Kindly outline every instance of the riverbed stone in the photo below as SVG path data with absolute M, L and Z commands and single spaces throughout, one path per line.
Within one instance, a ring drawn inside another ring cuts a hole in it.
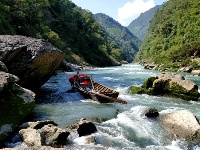
M 78 122 L 67 127 L 68 128 L 71 130 L 76 130 L 79 135 L 79 137 L 89 135 L 93 133 L 97 132 L 97 129 L 95 125 L 91 122 L 84 118 L 81 118 L 81 119 L 77 121 Z
M 173 138 L 183 138 L 189 141 L 200 141 L 200 125 L 198 120 L 196 116 L 191 112 L 187 110 L 180 110 L 167 114 L 164 115 L 159 118 L 161 124 L 167 132 L 170 135 L 175 137 Z
M 200 76 L 200 70 L 192 70 L 192 72 L 190 72 L 194 75 L 196 75 Z
M 174 97 L 181 98 L 185 100 L 192 100 L 197 101 L 200 95 L 200 94 L 198 91 L 198 87 L 193 81 L 189 80 L 187 80 L 182 76 L 181 75 L 167 72 L 166 73 L 162 73 L 158 75 L 155 77 L 151 77 L 146 80 L 141 87 L 137 87 L 133 86 L 129 87 L 129 88 L 128 92 L 134 94 L 143 94 L 156 95 L 160 95 Z
M 21 125 L 20 126 L 21 129 L 28 128 L 29 127 L 35 129 L 40 129 L 46 125 L 50 125 L 49 124 L 57 126 L 58 124 L 57 125 L 54 121 L 50 120 L 41 120 L 43 121 L 30 122 L 26 122 Z
M 26 145 L 30 147 L 33 146 L 42 146 L 44 142 L 42 138 L 41 133 L 39 132 L 40 131 L 35 129 L 29 128 L 25 129 L 23 129 L 19 131 L 20 136 L 22 137 L 23 141 Z
M 31 122 L 23 123 L 21 127 L 26 129 L 21 129 L 19 132 L 22 138 L 24 143 L 29 146 L 48 146 L 57 147 L 61 147 L 67 143 L 67 139 L 70 133 L 67 128 L 63 129 L 56 126 L 58 125 L 53 121 L 48 120 L 44 120 L 44 121 Z M 28 128 L 25 128 L 26 127 Z
M 0 35 L 0 61 L 2 61 L 7 67 L 9 71 L 9 73 L 13 74 L 19 77 L 19 79 L 20 79 L 18 83 L 23 87 L 34 91 L 41 87 L 54 73 L 58 68 L 64 57 L 64 56 L 63 52 L 54 47 L 52 44 L 42 39 L 37 39 L 29 37 L 17 35 L 11 36 L 13 35 Z
M 154 118 L 159 116 L 159 113 L 157 109 L 155 108 L 151 108 L 149 109 L 145 112 L 145 116 L 149 118 Z
M 44 138 L 45 144 L 46 145 L 54 147 L 60 147 L 61 145 L 65 145 L 67 142 L 67 137 L 69 136 L 70 132 L 66 129 L 62 129 L 52 124 L 48 124 L 50 125 L 45 125 L 45 126 L 41 128 L 41 133 L 42 133 Z

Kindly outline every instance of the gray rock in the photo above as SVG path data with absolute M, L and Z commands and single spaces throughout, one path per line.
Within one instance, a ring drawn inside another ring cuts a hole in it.
M 49 43 L 44 40 L 40 39 L 36 39 L 28 37 L 15 35 L 17 36 L 5 35 L 0 35 L 0 61 L 4 62 L 8 69 L 11 74 L 17 75 L 20 79 L 19 84 L 22 86 L 31 90 L 36 90 L 42 86 L 52 75 L 58 68 L 64 57 L 64 54 L 59 50 Z
M 191 73 L 191 72 L 193 68 L 190 66 L 186 66 L 188 67 L 183 67 L 178 70 L 181 72 L 186 72 Z
M 54 121 L 49 120 L 45 120 L 43 121 L 29 122 L 27 122 L 23 123 L 20 127 L 21 129 L 24 128 L 22 129 L 26 128 L 31 127 L 29 128 L 36 129 L 41 129 L 43 126 L 51 124 L 52 125 L 58 126 L 57 125 Z
M 91 137 L 87 137 L 86 140 L 86 144 L 95 144 L 96 142 L 96 138 L 93 136 L 89 136 Z
M 154 118 L 159 116 L 158 110 L 155 108 L 151 108 L 145 112 L 145 116 L 149 118 Z
M 198 76 L 200 75 L 200 70 L 192 70 L 192 72 L 191 73 L 195 75 L 199 75 Z
M 79 136 L 79 137 L 89 135 L 93 133 L 97 132 L 96 126 L 91 122 L 87 120 L 84 118 L 81 119 L 76 123 L 66 128 L 68 128 L 72 130 L 76 130 L 78 132 Z
M 27 89 L 23 88 L 15 83 L 19 80 L 17 76 L 8 73 L 2 72 L 0 72 L 0 143 L 4 141 L 7 137 L 9 137 L 12 132 L 14 131 L 24 118 L 28 116 L 35 106 L 35 100 L 34 102 L 35 95 L 33 92 Z
M 17 76 L 7 73 L 0 71 L 0 93 L 2 93 L 0 97 L 4 95 L 3 94 L 2 92 L 7 91 L 9 91 L 13 89 L 15 85 L 16 82 L 20 80 L 19 79 Z
M 33 146 L 42 146 L 44 141 L 43 140 L 41 137 L 41 133 L 39 132 L 40 131 L 35 129 L 29 128 L 25 129 L 23 129 L 19 131 L 20 136 L 22 137 L 23 141 L 26 145 L 30 147 Z
M 67 138 L 69 135 L 70 134 L 67 129 L 63 129 L 56 127 L 58 126 L 50 125 L 45 125 L 45 126 L 41 128 L 41 131 L 45 139 L 45 145 L 53 146 L 54 147 L 58 147 L 62 145 L 65 145 L 67 142 Z
M 0 71 L 7 72 L 8 72 L 8 70 L 6 66 L 3 62 L 0 61 Z
M 25 127 L 29 127 L 25 129 L 21 129 L 19 132 L 22 138 L 24 143 L 29 146 L 45 146 L 60 147 L 66 144 L 67 142 L 67 138 L 69 135 L 70 134 L 68 130 L 67 129 L 63 129 L 56 126 L 57 124 L 52 121 L 47 120 L 45 121 L 41 121 L 24 123 L 22 126 Z M 49 124 L 52 123 L 54 124 Z
M 161 124 L 167 132 L 169 134 L 172 136 L 179 138 L 183 138 L 189 141 L 200 141 L 200 127 L 199 122 L 194 114 L 187 110 L 180 110 L 178 111 L 164 115 L 159 118 Z

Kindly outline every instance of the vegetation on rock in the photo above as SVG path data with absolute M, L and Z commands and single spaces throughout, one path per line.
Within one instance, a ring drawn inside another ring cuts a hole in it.
M 198 91 L 198 87 L 195 83 L 190 80 L 185 80 L 182 76 L 171 73 L 164 73 L 166 74 L 161 74 L 156 77 L 151 77 L 146 80 L 141 87 L 132 86 L 130 87 L 129 88 L 128 92 L 132 94 L 142 94 L 157 95 L 161 95 L 173 97 L 181 98 L 185 100 L 198 100 L 199 96 L 200 98 L 200 94 Z

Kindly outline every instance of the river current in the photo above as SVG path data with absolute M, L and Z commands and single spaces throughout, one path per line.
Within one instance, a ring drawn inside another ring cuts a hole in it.
M 55 76 L 51 77 L 49 81 L 42 87 L 46 94 L 43 94 L 37 97 L 37 103 L 33 113 L 33 120 L 52 120 L 57 123 L 61 127 L 65 127 L 76 122 L 79 118 L 85 118 L 92 121 L 96 126 L 98 131 L 92 135 L 96 137 L 96 144 L 86 144 L 83 140 L 87 137 L 75 138 L 72 137 L 69 139 L 70 143 L 65 147 L 68 149 L 81 149 L 88 150 L 92 149 L 103 150 L 200 150 L 200 143 L 188 143 L 181 139 L 173 140 L 167 136 L 157 120 L 155 119 L 149 119 L 144 116 L 144 112 L 150 108 L 154 107 L 158 110 L 160 115 L 182 109 L 187 109 L 196 115 L 200 120 L 200 102 L 186 101 L 176 98 L 168 98 L 156 96 L 150 96 L 145 94 L 137 95 L 128 94 L 128 87 L 132 85 L 136 86 L 140 86 L 145 80 L 151 76 L 155 76 L 161 72 L 150 70 L 146 70 L 143 66 L 134 64 L 121 65 L 123 66 L 113 67 L 97 68 L 93 70 L 80 71 L 80 73 L 86 74 L 92 77 L 96 81 L 120 92 L 118 99 L 119 98 L 128 102 L 127 106 L 118 103 L 102 104 L 95 102 L 89 99 L 85 99 L 77 92 L 65 92 L 71 89 L 68 79 L 71 75 L 75 74 L 75 72 L 65 72 L 59 73 Z M 185 78 L 194 81 L 200 88 L 200 77 L 189 74 L 182 74 Z

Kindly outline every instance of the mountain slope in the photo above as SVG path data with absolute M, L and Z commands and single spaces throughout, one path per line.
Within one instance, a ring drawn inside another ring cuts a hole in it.
M 120 24 L 112 18 L 104 14 L 100 13 L 93 15 L 94 19 L 102 26 L 109 37 L 117 43 L 118 43 L 118 45 L 122 50 L 122 52 L 124 56 L 123 58 L 124 60 L 129 62 L 130 63 L 132 62 L 135 55 L 139 48 L 140 42 L 140 40 L 135 36 L 125 27 L 121 26 L 121 24 Z
M 149 10 L 141 14 L 140 15 L 137 19 L 133 20 L 127 27 L 129 30 L 141 40 L 143 40 L 145 37 L 148 31 L 149 25 L 150 20 L 153 18 L 155 12 L 161 9 L 162 7 L 162 5 L 158 5 L 156 6 L 153 8 L 152 8 Z
M 24 0 L 1 0 L 0 5 L 0 34 L 9 34 L 14 35 L 16 34 L 28 36 L 36 38 L 42 38 L 47 40 L 52 43 L 61 50 L 65 52 L 65 56 L 68 61 L 72 63 L 77 63 L 81 64 L 86 63 L 97 66 L 108 66 L 117 64 L 117 62 L 107 53 L 113 49 L 110 41 L 104 33 L 104 32 L 100 26 L 93 18 L 91 13 L 78 7 L 73 3 L 69 0 L 40 0 L 36 1 Z
M 164 64 L 164 66 L 169 68 L 172 67 L 176 67 L 177 69 L 181 66 L 191 65 L 195 68 L 199 68 L 199 64 L 195 62 L 193 58 L 200 57 L 200 15 L 200 0 L 184 0 L 186 1 L 178 0 L 170 0 L 164 4 L 162 9 L 155 14 L 153 19 L 152 19 L 147 37 L 145 38 L 136 57 L 136 60 L 144 60 L 153 61 L 159 64 Z

